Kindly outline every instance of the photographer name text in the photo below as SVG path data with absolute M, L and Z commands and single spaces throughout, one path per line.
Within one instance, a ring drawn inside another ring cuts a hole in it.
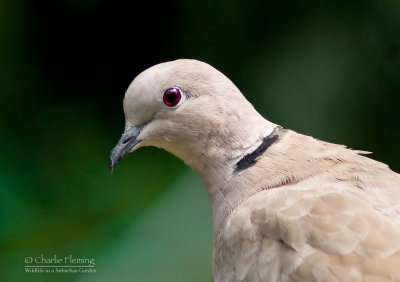
M 96 273 L 95 262 L 95 258 L 80 257 L 76 257 L 71 254 L 66 256 L 59 256 L 55 255 L 49 256 L 42 254 L 38 256 L 29 256 L 25 258 L 25 272 L 30 273 Z

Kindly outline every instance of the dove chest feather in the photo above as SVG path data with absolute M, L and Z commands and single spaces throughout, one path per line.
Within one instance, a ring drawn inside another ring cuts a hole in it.
M 274 195 L 270 199 L 266 194 L 272 194 L 267 191 L 262 191 L 240 205 L 234 210 L 230 214 L 221 228 L 215 240 L 214 257 L 214 282 L 227 281 L 281 281 L 282 272 L 289 272 L 293 270 L 293 266 L 297 265 L 302 261 L 301 254 L 284 243 L 280 237 L 283 225 L 279 223 L 279 209 L 275 208 L 274 206 L 284 209 L 282 200 L 285 198 L 279 199 L 284 194 Z M 306 252 L 312 249 L 304 247 L 302 251 Z M 296 236 L 293 232 L 290 236 Z M 295 217 L 290 220 L 295 221 Z M 267 208 L 268 204 L 272 205 Z

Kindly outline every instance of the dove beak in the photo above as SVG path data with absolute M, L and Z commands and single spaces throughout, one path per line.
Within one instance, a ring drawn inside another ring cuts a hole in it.
M 137 139 L 137 138 L 141 132 L 144 126 L 145 125 L 139 125 L 127 129 L 125 130 L 116 146 L 112 149 L 109 159 L 109 168 L 112 173 L 114 167 L 120 162 L 122 158 L 132 150 L 137 144 L 141 142 L 142 141 Z

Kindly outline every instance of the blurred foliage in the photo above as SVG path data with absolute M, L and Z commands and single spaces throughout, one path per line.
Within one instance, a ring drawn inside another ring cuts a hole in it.
M 125 90 L 135 75 L 153 64 L 177 58 L 195 58 L 208 62 L 229 76 L 261 113 L 267 118 L 288 128 L 326 140 L 373 152 L 372 158 L 388 163 L 395 171 L 400 171 L 399 135 L 400 51 L 400 2 L 396 0 L 328 1 L 315 2 L 307 1 L 195 1 L 145 2 L 98 0 L 83 1 L 69 0 L 56 1 L 0 0 L 0 129 L 0 202 L 0 281 L 95 281 L 115 279 L 119 281 L 170 281 L 209 281 L 211 273 L 211 217 L 205 191 L 201 187 L 199 180 L 183 163 L 167 153 L 154 148 L 145 148 L 126 158 L 111 175 L 107 169 L 108 154 L 123 130 L 122 98 Z M 98 274 L 41 275 L 24 273 L 24 257 L 42 255 L 92 256 L 96 258 Z

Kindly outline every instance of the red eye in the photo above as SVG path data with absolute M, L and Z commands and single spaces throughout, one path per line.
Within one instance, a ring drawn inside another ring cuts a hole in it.
M 177 88 L 169 88 L 164 92 L 163 99 L 164 104 L 169 107 L 173 107 L 177 105 L 181 99 L 182 95 L 181 96 L 181 91 Z

